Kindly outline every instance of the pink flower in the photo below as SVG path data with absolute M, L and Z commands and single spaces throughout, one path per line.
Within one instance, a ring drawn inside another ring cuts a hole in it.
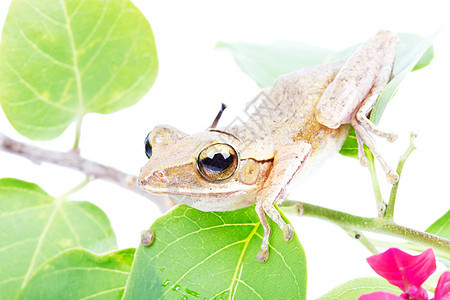
M 435 295 L 434 300 L 450 300 L 450 272 L 446 271 L 441 275 L 435 291 Z
M 383 253 L 371 256 L 367 260 L 370 266 L 374 269 L 376 273 L 383 277 L 390 283 L 400 288 L 404 293 L 398 296 L 385 292 L 375 292 L 360 296 L 358 300 L 401 300 L 405 299 L 414 300 L 429 300 L 428 295 L 425 289 L 421 287 L 426 280 L 436 269 L 436 262 L 434 254 L 431 248 L 416 256 L 410 255 L 396 248 L 391 248 Z M 446 272 L 441 275 L 435 291 L 435 295 L 434 300 L 450 300 L 450 272 Z

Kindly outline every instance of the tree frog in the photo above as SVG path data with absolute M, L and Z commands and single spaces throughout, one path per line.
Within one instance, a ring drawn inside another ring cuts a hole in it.
M 292 240 L 294 232 L 292 225 L 287 225 L 273 205 L 283 201 L 287 186 L 300 174 L 312 168 L 329 156 L 339 151 L 349 132 L 350 124 L 355 128 L 361 164 L 368 165 L 362 145 L 367 145 L 383 168 L 390 183 L 395 183 L 399 176 L 384 160 L 371 137 L 371 133 L 392 141 L 396 140 L 396 135 L 384 132 L 375 127 L 367 117 L 377 98 L 391 78 L 395 55 L 397 36 L 389 31 L 382 30 L 366 42 L 360 45 L 348 59 L 305 69 L 281 76 L 268 91 L 263 92 L 252 101 L 246 110 L 253 109 L 248 121 L 221 128 L 211 127 L 204 132 L 188 135 L 170 126 L 157 126 L 146 136 L 145 149 L 149 160 L 141 170 L 138 181 L 139 186 L 152 193 L 165 193 L 192 207 L 204 211 L 223 211 L 234 210 L 256 204 L 255 208 L 264 230 L 260 252 L 256 256 L 258 261 L 265 262 L 269 256 L 269 237 L 272 232 L 265 215 L 270 217 L 280 228 L 286 241 Z

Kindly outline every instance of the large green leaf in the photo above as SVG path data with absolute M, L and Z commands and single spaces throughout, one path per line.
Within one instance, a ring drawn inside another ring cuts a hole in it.
M 140 246 L 137 250 L 135 259 L 125 291 L 124 299 L 188 299 L 192 298 L 213 299 L 306 299 L 306 262 L 303 249 L 296 235 L 291 242 L 284 242 L 282 232 L 271 221 L 272 234 L 270 240 L 270 257 L 266 263 L 261 263 L 256 260 L 256 255 L 260 249 L 263 231 L 253 207 L 227 212 L 201 212 L 185 205 L 181 205 L 156 221 L 151 227 L 155 235 L 154 243 L 147 247 Z
M 450 210 L 448 210 L 444 215 L 426 229 L 426 233 L 427 232 L 450 240 Z
M 228 50 L 233 56 L 237 64 L 241 69 L 245 73 L 251 78 L 262 88 L 270 87 L 279 76 L 301 69 L 341 59 L 347 57 L 354 50 L 356 46 L 340 51 L 336 51 L 318 47 L 299 42 L 287 41 L 280 41 L 265 45 L 242 42 L 229 43 L 221 42 L 217 43 L 216 48 Z
M 130 270 L 134 255 L 135 249 L 127 249 L 99 256 L 82 249 L 74 249 L 60 254 L 42 265 L 20 293 L 16 299 L 63 299 L 67 300 L 86 299 L 121 299 L 127 278 Z
M 361 295 L 376 291 L 385 291 L 396 295 L 400 295 L 402 291 L 396 287 L 388 283 L 385 279 L 373 277 L 363 277 L 361 278 L 357 278 L 342 284 L 338 286 L 316 300 L 356 300 Z
M 3 108 L 12 125 L 22 134 L 33 139 L 43 140 L 58 137 L 74 119 L 78 121 L 88 112 L 109 113 L 125 108 L 135 103 L 148 91 L 156 77 L 158 65 L 154 39 L 149 23 L 138 9 L 128 0 L 86 0 L 82 1 L 66 0 L 55 1 L 49 0 L 13 0 L 4 25 L 0 47 L 0 100 Z
M 82 202 L 68 201 L 63 198 L 53 198 L 36 185 L 15 179 L 0 179 L 0 229 L 0 279 L 0 299 L 13 299 L 20 290 L 24 287 L 41 264 L 64 250 L 77 247 L 83 247 L 98 252 L 106 252 L 116 248 L 116 242 L 114 233 L 106 216 L 99 208 L 89 202 Z
M 323 64 L 348 57 L 359 45 L 355 45 L 338 51 L 314 46 L 299 42 L 285 41 L 280 41 L 265 45 L 240 42 L 232 43 L 219 42 L 215 47 L 219 49 L 224 49 L 230 52 L 233 56 L 238 66 L 262 88 L 270 87 L 279 76 L 301 69 Z M 424 38 L 413 34 L 405 33 L 400 33 L 394 70 L 393 74 L 395 76 L 408 67 L 411 62 L 415 60 L 416 64 L 414 70 L 424 67 L 430 63 L 434 55 L 433 49 L 428 37 Z M 423 51 L 421 49 L 422 45 L 426 47 Z M 420 56 L 416 58 L 418 52 Z
M 280 41 L 267 45 L 261 45 L 246 43 L 218 43 L 217 48 L 230 51 L 239 67 L 257 83 L 261 87 L 268 87 L 272 85 L 279 76 L 293 71 L 336 60 L 348 57 L 358 45 L 353 46 L 340 51 L 336 51 L 328 49 L 319 48 L 301 43 Z M 424 37 L 406 33 L 402 33 L 398 35 L 400 40 L 397 46 L 396 58 L 393 73 L 394 77 L 382 93 L 372 111 L 370 118 L 376 125 L 379 122 L 382 114 L 387 104 L 394 95 L 398 89 L 399 85 L 409 72 L 422 68 L 430 63 L 434 56 L 433 49 L 431 43 L 435 35 Z M 353 132 L 344 144 L 340 152 L 343 155 L 357 158 L 357 145 L 355 136 Z

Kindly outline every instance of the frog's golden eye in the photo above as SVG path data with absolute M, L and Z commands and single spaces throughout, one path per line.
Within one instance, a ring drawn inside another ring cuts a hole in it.
M 197 161 L 197 166 L 200 173 L 205 179 L 212 181 L 220 181 L 225 180 L 231 177 L 235 172 L 238 166 L 239 160 L 238 154 L 233 147 L 227 144 L 218 143 L 209 146 L 202 150 L 199 155 Z
M 149 135 L 147 135 L 147 136 L 144 143 L 145 147 L 145 151 L 147 158 L 148 156 L 149 160 L 152 155 L 152 147 L 149 140 Z

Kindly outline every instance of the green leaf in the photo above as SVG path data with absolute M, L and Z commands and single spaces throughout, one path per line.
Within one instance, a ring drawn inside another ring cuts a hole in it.
M 12 125 L 23 135 L 32 139 L 45 140 L 57 137 L 76 119 L 79 123 L 86 112 L 111 113 L 136 103 L 151 87 L 156 77 L 158 64 L 154 39 L 149 23 L 138 9 L 128 0 L 87 0 L 83 1 L 13 0 L 4 25 L 0 47 L 0 100 L 3 108 Z
M 400 84 L 406 76 L 409 73 L 415 69 L 419 69 L 429 64 L 431 61 L 434 55 L 431 44 L 437 32 L 433 35 L 420 38 L 410 34 L 405 36 L 403 41 L 402 38 L 398 44 L 398 52 L 394 67 L 394 77 L 385 88 L 378 98 L 376 103 L 370 114 L 370 119 L 375 125 L 379 122 L 387 104 L 398 90 Z
M 0 179 L 0 237 L 0 299 L 13 299 L 21 289 L 25 286 L 39 266 L 52 257 L 65 250 L 77 247 L 83 247 L 98 252 L 106 252 L 116 248 L 116 242 L 114 233 L 106 216 L 99 208 L 89 202 L 82 202 L 68 201 L 63 198 L 53 198 L 36 185 L 15 179 Z
M 279 76 L 304 68 L 310 67 L 332 61 L 341 59 L 346 57 L 353 51 L 356 46 L 337 52 L 329 49 L 321 48 L 305 44 L 300 42 L 286 41 L 279 41 L 264 45 L 241 42 L 231 43 L 219 42 L 216 46 L 217 49 L 224 49 L 228 51 L 233 55 L 236 62 L 243 72 L 253 79 L 261 88 L 270 87 Z
M 248 43 L 231 43 L 219 42 L 215 47 L 219 49 L 224 49 L 230 52 L 233 56 L 238 66 L 262 88 L 270 87 L 279 76 L 301 69 L 323 64 L 348 57 L 357 47 L 358 44 L 339 51 L 317 47 L 299 42 L 285 41 L 279 41 L 270 44 L 264 45 Z M 405 33 L 399 33 L 400 42 L 398 43 L 396 60 L 394 68 L 394 75 L 396 75 L 406 68 L 415 57 L 417 48 L 420 48 L 421 44 L 428 43 L 427 50 L 418 62 L 414 70 L 419 69 L 429 64 L 433 57 L 433 49 L 426 40 L 429 38 L 423 38 L 416 35 Z
M 303 249 L 296 235 L 291 242 L 284 242 L 282 233 L 274 223 L 269 221 L 273 232 L 270 239 L 270 257 L 266 263 L 261 263 L 256 260 L 256 255 L 260 249 L 263 231 L 253 206 L 235 211 L 223 212 L 204 212 L 196 210 L 185 205 L 181 205 L 156 221 L 151 227 L 155 235 L 154 243 L 147 247 L 139 245 L 125 291 L 124 299 L 189 299 L 193 298 L 208 299 L 306 299 L 306 261 Z
M 361 278 L 357 278 L 342 284 L 338 286 L 324 295 L 317 299 L 320 300 L 353 300 L 357 299 L 361 295 L 376 291 L 384 291 L 389 292 L 396 295 L 399 295 L 403 292 L 395 286 L 389 284 L 385 279 L 373 277 L 363 277 Z
M 74 299 L 121 299 L 127 278 L 130 270 L 134 255 L 135 249 L 127 249 L 99 256 L 82 249 L 74 249 L 62 253 L 42 265 L 18 296 L 17 299 L 63 299 L 67 300 Z
M 345 141 L 339 152 L 342 155 L 358 159 L 358 148 L 357 139 L 355 133 L 355 131 L 352 127 L 348 137 Z
M 448 210 L 445 214 L 424 231 L 450 240 L 450 210 Z

